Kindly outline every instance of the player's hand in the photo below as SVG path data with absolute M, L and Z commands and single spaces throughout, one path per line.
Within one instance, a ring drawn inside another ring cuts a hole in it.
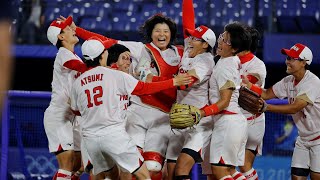
M 77 27 L 74 22 L 75 21 L 73 21 L 70 26 L 71 29 L 75 31 Z M 64 16 L 60 15 L 61 16 L 56 19 L 59 21 L 60 21 L 64 22 L 66 19 Z
M 193 82 L 193 80 L 191 76 L 186 73 L 182 74 L 179 74 L 173 78 L 174 86 L 180 86 L 189 84 Z
M 262 113 L 266 111 L 268 106 L 268 105 L 265 100 L 264 100 L 261 98 L 260 97 L 259 104 L 259 110 L 260 108 L 259 112 Z

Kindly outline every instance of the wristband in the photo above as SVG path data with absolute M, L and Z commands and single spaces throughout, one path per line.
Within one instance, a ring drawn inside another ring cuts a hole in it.
M 256 85 L 252 84 L 251 88 L 249 89 L 259 94 L 260 95 L 261 95 L 263 91 L 262 88 Z
M 219 109 L 217 105 L 218 104 L 213 104 L 209 106 L 207 106 L 203 109 L 205 113 L 205 116 L 209 116 L 218 114 L 219 113 Z

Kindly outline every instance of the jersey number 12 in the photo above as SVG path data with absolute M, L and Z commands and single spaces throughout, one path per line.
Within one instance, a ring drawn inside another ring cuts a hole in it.
M 86 89 L 85 92 L 87 96 L 87 100 L 88 102 L 87 107 L 90 108 L 94 106 L 92 105 L 98 106 L 102 104 L 103 104 L 101 97 L 103 96 L 103 90 L 101 86 L 96 86 L 98 87 L 93 88 L 93 102 L 92 104 L 91 94 L 90 90 Z

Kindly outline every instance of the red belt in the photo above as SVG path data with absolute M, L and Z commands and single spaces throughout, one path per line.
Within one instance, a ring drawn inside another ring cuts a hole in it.
M 229 114 L 227 115 L 237 114 L 237 113 L 226 110 L 223 110 L 218 113 L 220 114 Z
M 314 141 L 320 139 L 320 136 L 317 136 L 317 137 L 309 141 Z
M 252 120 L 260 116 L 262 114 L 260 113 L 258 114 L 257 114 L 246 119 L 248 120 Z

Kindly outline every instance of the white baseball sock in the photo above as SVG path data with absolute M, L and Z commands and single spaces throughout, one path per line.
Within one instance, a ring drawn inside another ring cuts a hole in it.
M 248 171 L 242 174 L 248 179 L 246 180 L 258 180 L 258 175 L 255 169 L 251 168 L 253 169 L 251 169 Z

